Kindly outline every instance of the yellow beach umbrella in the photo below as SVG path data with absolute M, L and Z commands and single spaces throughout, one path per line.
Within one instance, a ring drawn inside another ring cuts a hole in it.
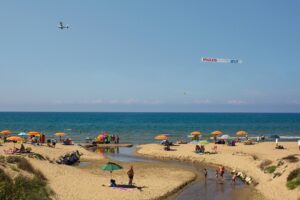
M 195 132 L 191 132 L 191 135 L 200 135 L 202 133 L 198 131 L 193 131 Z
M 62 141 L 62 137 L 65 136 L 65 133 L 59 132 L 54 134 L 55 136 L 59 136 L 60 140 L 61 141 Z
M 39 132 L 35 131 L 31 131 L 26 134 L 29 136 L 39 136 L 42 134 Z
M 12 137 L 8 137 L 7 140 L 12 141 L 23 141 L 24 139 L 20 137 L 16 136 L 10 136 Z
M 222 132 L 217 130 L 218 131 L 214 131 L 210 134 L 217 135 L 224 134 Z
M 9 130 L 2 130 L 0 133 L 5 135 L 13 133 Z
M 167 140 L 168 138 L 168 136 L 166 135 L 159 135 L 155 137 L 154 138 L 154 139 L 159 140 Z
M 246 135 L 249 134 L 245 131 L 239 131 L 235 134 L 238 135 Z
M 61 136 L 59 137 L 65 136 L 65 133 L 59 132 L 54 134 L 56 135 L 54 136 Z

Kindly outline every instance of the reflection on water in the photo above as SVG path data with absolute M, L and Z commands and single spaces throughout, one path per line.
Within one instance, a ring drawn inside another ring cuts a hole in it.
M 92 150 L 100 155 L 109 159 L 115 160 L 123 162 L 154 162 L 154 160 L 141 157 L 137 156 L 134 155 L 135 147 L 96 147 L 92 149 Z
M 238 180 L 237 180 L 235 184 L 231 184 L 231 174 L 229 173 L 225 173 L 224 176 L 224 180 L 220 179 L 222 178 L 216 179 L 215 174 L 213 169 L 208 169 L 208 176 L 206 180 L 199 180 L 197 181 L 193 184 L 187 187 L 181 192 L 180 192 L 176 198 L 176 200 L 195 199 L 200 199 L 201 196 L 201 200 L 212 200 L 210 199 L 219 200 L 229 200 L 233 199 L 231 194 L 233 190 L 234 191 L 244 187 L 245 185 L 242 181 Z

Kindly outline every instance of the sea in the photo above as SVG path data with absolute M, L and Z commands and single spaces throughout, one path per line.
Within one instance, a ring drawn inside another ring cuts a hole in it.
M 279 135 L 281 139 L 291 140 L 300 138 L 300 113 L 141 113 L 129 113 L 124 112 L 120 113 L 115 112 L 111 113 L 107 112 L 28 112 L 0 112 L 0 130 L 8 129 L 12 131 L 14 136 L 20 132 L 37 131 L 44 133 L 49 138 L 53 138 L 56 132 L 63 132 L 76 142 L 84 142 L 87 137 L 94 138 L 102 132 L 119 135 L 121 143 L 125 143 L 140 144 L 154 142 L 154 136 L 161 134 L 169 134 L 174 141 L 179 138 L 185 140 L 189 140 L 188 135 L 194 131 L 200 131 L 204 137 L 209 136 L 212 131 L 219 130 L 228 135 L 235 136 L 236 131 L 243 130 L 248 131 L 248 136 L 253 137 L 262 135 L 266 136 Z

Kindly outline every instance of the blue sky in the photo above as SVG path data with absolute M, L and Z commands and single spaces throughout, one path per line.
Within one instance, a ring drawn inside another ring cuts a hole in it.
M 133 1 L 70 1 L 11 1 L 1 1 L 0 8 L 1 36 L 0 41 L 0 72 L 1 76 L 0 93 L 0 111 L 123 111 L 210 112 L 300 112 L 300 54 L 299 1 L 232 1 L 177 1 L 173 0 Z M 201 57 L 238 58 L 243 60 L 243 64 L 223 64 L 201 63 Z M 56 27 L 61 20 L 70 25 L 70 29 L 61 31 Z

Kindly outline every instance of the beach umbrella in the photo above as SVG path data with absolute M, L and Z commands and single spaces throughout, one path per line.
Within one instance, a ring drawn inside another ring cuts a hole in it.
M 210 134 L 217 135 L 224 134 L 222 132 L 217 130 L 218 131 L 214 131 Z
M 200 140 L 199 143 L 201 145 L 206 145 L 210 143 L 206 140 Z
M 279 139 L 281 137 L 277 135 L 272 135 L 268 138 L 275 139 Z
M 168 138 L 168 136 L 164 134 L 156 136 L 155 135 L 154 139 L 159 140 L 167 140 Z
M 5 135 L 13 133 L 9 130 L 2 130 L 0 133 Z
M 21 132 L 17 135 L 22 136 L 26 136 L 28 134 L 24 132 Z
M 112 171 L 117 170 L 123 169 L 123 167 L 117 164 L 112 162 L 109 162 L 107 163 L 100 168 L 105 171 L 110 171 L 111 176 L 112 178 Z
M 29 136 L 40 136 L 41 133 L 36 131 L 31 131 L 26 134 Z
M 103 140 L 104 136 L 101 134 L 99 135 L 95 138 L 99 141 Z
M 66 133 L 59 132 L 54 134 L 55 136 L 59 136 L 61 142 L 61 137 L 66 135 L 64 134 Z
M 11 141 L 13 141 L 14 142 L 14 146 L 15 146 L 15 142 L 19 141 L 24 141 L 24 139 L 20 137 L 16 136 L 13 136 L 6 138 L 6 140 Z
M 8 137 L 7 140 L 12 141 L 23 141 L 24 139 L 20 137 L 16 136 L 10 136 L 12 137 Z
M 228 135 L 223 135 L 219 138 L 222 139 L 226 140 L 230 138 L 230 136 Z
M 54 134 L 56 136 L 61 136 L 59 137 L 65 136 L 65 133 L 59 132 Z
M 236 132 L 236 135 L 245 135 L 249 134 L 245 131 L 240 131 Z
M 202 133 L 198 131 L 193 131 L 195 132 L 191 132 L 191 135 L 200 135 Z

